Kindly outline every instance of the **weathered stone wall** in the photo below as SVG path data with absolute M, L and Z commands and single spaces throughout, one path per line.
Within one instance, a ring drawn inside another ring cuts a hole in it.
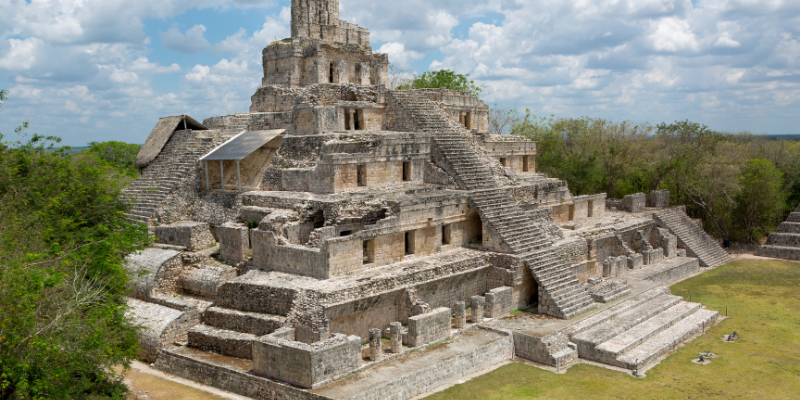
M 175 294 L 178 287 L 178 281 L 184 269 L 183 262 L 178 251 L 150 248 L 130 255 L 125 260 L 126 268 L 134 278 L 131 282 L 132 296 L 142 300 L 147 300 L 158 294 Z
M 217 291 L 215 306 L 246 311 L 286 316 L 292 307 L 297 290 L 290 288 L 281 288 L 258 284 L 258 281 L 254 282 L 250 279 L 258 271 L 253 271 L 236 279 L 230 280 L 224 283 Z
M 156 369 L 187 379 L 259 400 L 330 400 L 328 397 L 317 395 L 308 391 L 293 387 L 289 385 L 253 375 L 248 371 L 232 369 L 227 366 L 218 365 L 211 362 L 188 357 L 171 350 L 163 350 L 155 364 Z
M 658 191 L 654 191 L 647 195 L 646 202 L 646 207 L 660 208 L 658 209 L 668 208 L 670 204 L 670 194 L 669 190 L 660 190 Z
M 621 209 L 632 213 L 644 211 L 646 206 L 646 196 L 642 193 L 636 193 L 638 194 L 629 195 L 625 196 L 622 201 Z
M 253 264 L 258 267 L 278 271 L 319 278 L 326 278 L 330 277 L 328 261 L 328 254 L 317 249 L 294 245 L 277 245 L 274 233 L 254 229 L 251 233 L 253 252 Z
M 127 314 L 137 325 L 144 327 L 139 336 L 140 347 L 138 356 L 147 362 L 154 362 L 161 349 L 176 342 L 185 342 L 187 338 L 187 331 L 192 327 L 200 323 L 200 316 L 196 308 L 185 311 L 181 311 L 163 306 L 130 298 L 126 298 L 129 309 Z
M 218 287 L 226 281 L 234 278 L 238 275 L 235 268 L 219 265 L 214 266 L 201 264 L 201 265 L 192 266 L 185 269 L 181 275 L 179 281 L 182 291 L 196 294 L 207 297 L 215 298 Z
M 210 247 L 216 242 L 211 234 L 208 224 L 203 222 L 186 221 L 182 221 L 174 224 L 154 227 L 156 242 L 160 243 L 185 247 L 188 251 L 196 251 Z
M 450 334 L 452 309 L 442 307 L 425 314 L 413 316 L 408 319 L 408 332 L 406 340 L 407 344 L 412 347 L 416 347 L 446 339 Z
M 568 347 L 569 338 L 561 333 L 556 333 L 540 338 L 528 333 L 514 331 L 513 338 L 516 356 L 547 365 L 552 366 L 563 366 L 577 359 L 578 353 Z
M 361 339 L 355 336 L 347 336 L 339 334 L 333 334 L 330 339 L 320 342 L 309 344 L 272 337 L 268 335 L 258 340 L 253 342 L 253 361 L 255 374 L 275 379 L 305 388 L 314 388 L 322 386 L 359 368 L 361 361 Z

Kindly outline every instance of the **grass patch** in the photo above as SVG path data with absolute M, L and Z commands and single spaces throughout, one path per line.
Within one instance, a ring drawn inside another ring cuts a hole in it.
M 672 294 L 688 297 L 724 314 L 724 307 L 728 305 L 730 317 L 684 347 L 649 371 L 643 380 L 622 373 L 585 364 L 576 365 L 560 376 L 522 363 L 512 363 L 487 374 L 433 395 L 429 399 L 626 399 L 699 399 L 712 398 L 735 399 L 800 399 L 800 280 L 800 264 L 786 261 L 762 261 L 747 260 L 734 262 L 672 286 Z M 693 365 L 690 361 L 708 349 L 719 356 L 708 366 Z M 720 338 L 736 329 L 741 337 L 734 344 L 724 343 Z
M 519 314 L 525 312 L 525 311 L 521 309 L 518 309 L 513 311 L 509 314 L 511 315 L 514 315 Z

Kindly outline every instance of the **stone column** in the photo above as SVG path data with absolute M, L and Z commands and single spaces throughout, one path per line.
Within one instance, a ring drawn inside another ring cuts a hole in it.
M 369 335 L 370 357 L 372 361 L 378 361 L 381 359 L 382 353 L 381 345 L 382 333 L 380 329 L 369 329 Z
M 484 312 L 485 298 L 481 296 L 473 296 L 471 299 L 471 317 L 472 323 L 483 323 Z
M 454 309 L 455 319 L 455 325 L 456 329 L 463 329 L 466 325 L 466 311 L 465 313 L 466 306 L 464 301 L 460 301 L 455 303 Z
M 347 112 L 348 112 L 350 116 L 349 121 L 349 130 L 355 130 L 355 110 L 352 109 L 348 109 Z
M 394 322 L 390 324 L 390 345 L 392 353 L 402 353 L 402 324 L 399 322 Z

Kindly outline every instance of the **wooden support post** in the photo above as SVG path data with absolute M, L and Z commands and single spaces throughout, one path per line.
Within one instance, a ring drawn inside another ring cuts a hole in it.
M 206 181 L 207 191 L 210 191 L 209 170 L 208 172 L 208 161 L 205 161 L 205 175 Z
M 240 162 L 241 161 L 237 160 L 237 170 L 238 188 L 238 192 L 240 193 L 242 192 L 241 188 L 241 184 L 240 167 Z
M 225 189 L 224 176 L 224 171 L 223 160 L 220 160 L 221 179 L 221 189 L 224 194 Z

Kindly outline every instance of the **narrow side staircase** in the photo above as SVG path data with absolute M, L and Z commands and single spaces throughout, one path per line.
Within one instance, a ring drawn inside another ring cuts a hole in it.
M 213 149 L 218 144 L 211 138 L 196 136 L 198 132 L 186 131 L 181 131 L 175 133 L 156 159 L 151 162 L 144 170 L 139 178 L 123 191 L 123 195 L 134 205 L 127 215 L 129 220 L 150 225 L 156 217 L 157 210 L 164 202 L 169 194 L 173 192 L 181 182 L 192 176 L 191 172 L 197 167 L 199 158 Z
M 667 228 L 678 237 L 679 246 L 685 248 L 688 256 L 698 258 L 702 266 L 707 267 L 713 267 L 721 265 L 727 262 L 731 259 L 730 255 L 711 237 L 706 232 L 691 221 L 691 220 L 681 208 L 677 207 L 654 213 L 654 217 L 660 227 Z

